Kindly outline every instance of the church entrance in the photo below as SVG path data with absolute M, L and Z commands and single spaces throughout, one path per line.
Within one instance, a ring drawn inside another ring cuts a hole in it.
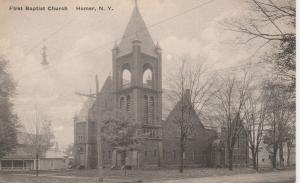
M 139 167 L 139 154 L 137 150 L 134 150 L 126 151 L 126 153 L 125 153 L 122 151 L 115 149 L 112 154 L 112 168 L 116 168 L 117 169 L 121 168 L 125 165 L 129 168 Z
M 86 167 L 85 166 L 85 154 L 80 154 L 79 157 L 79 162 L 80 166 Z

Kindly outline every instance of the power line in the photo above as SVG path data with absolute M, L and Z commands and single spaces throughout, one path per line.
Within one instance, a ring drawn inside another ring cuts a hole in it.
M 172 20 L 178 17 L 186 14 L 190 12 L 200 8 L 203 7 L 203 6 L 213 2 L 215 0 L 210 0 L 206 2 L 205 2 L 193 7 L 193 8 L 188 9 L 183 12 L 180 13 L 164 19 L 157 22 L 149 26 L 147 26 L 147 29 L 150 29 L 154 27 L 164 23 L 168 21 Z M 118 39 L 104 43 L 101 46 L 101 48 L 102 48 L 107 45 L 113 43 L 122 39 L 127 39 L 133 36 L 135 36 L 136 33 L 135 33 L 123 37 L 123 36 L 118 38 Z M 98 47 L 93 49 L 92 49 L 88 51 L 71 56 L 71 58 L 82 55 L 93 52 L 99 49 L 101 49 Z M 105 50 L 99 53 L 102 54 L 104 52 L 108 51 L 111 49 L 107 49 Z M 139 30 L 136 32 L 140 32 L 142 30 Z
M 208 1 L 207 1 L 198 5 L 184 11 L 178 14 L 168 17 L 153 24 L 147 27 L 149 29 L 164 23 L 168 21 L 172 20 L 178 17 L 186 14 L 197 9 L 214 1 L 215 0 L 210 0 Z M 61 31 L 67 26 L 69 25 L 79 17 L 76 17 L 68 22 L 46 37 L 45 40 L 49 39 L 60 32 Z M 89 53 L 93 52 L 101 48 L 98 47 L 96 48 L 95 48 L 86 52 L 77 54 L 70 57 L 71 58 Z M 39 46 L 42 41 L 41 41 L 29 50 L 26 55 L 27 55 L 33 50 Z M 130 37 L 135 35 L 136 34 L 132 34 L 124 37 L 120 37 L 116 40 L 126 39 L 130 38 Z M 110 41 L 103 44 L 101 45 L 104 46 L 115 42 L 115 39 L 114 41 Z M 107 51 L 110 51 L 110 49 L 105 49 L 99 54 L 101 54 Z M 121 27 L 119 26 L 118 26 L 116 27 Z M 139 30 L 137 31 L 142 31 L 140 30 Z M 107 47 L 103 47 L 105 48 Z

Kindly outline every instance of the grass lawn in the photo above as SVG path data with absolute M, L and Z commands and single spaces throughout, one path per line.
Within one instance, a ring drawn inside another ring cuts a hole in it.
M 20 175 L 4 174 L 0 174 L 0 183 L 95 183 L 96 181 L 96 179 L 85 179 L 87 180 L 81 179 L 71 178 L 65 179 L 67 178 L 48 177 L 43 177 L 25 176 Z
M 214 176 L 229 175 L 245 173 L 254 173 L 255 171 L 251 169 L 247 168 L 236 169 L 230 172 L 228 169 L 218 168 L 219 169 L 202 168 L 194 169 L 184 169 L 184 173 L 179 173 L 177 169 L 146 170 L 127 170 L 127 176 L 124 175 L 124 171 L 118 170 L 113 170 L 105 169 L 103 174 L 106 179 L 110 182 L 135 181 L 141 180 L 144 181 L 163 180 L 167 180 L 187 178 L 210 177 Z M 6 182 L 20 182 L 18 181 L 12 181 L 12 180 L 20 178 L 22 182 L 54 182 L 54 183 L 63 181 L 67 183 L 70 182 L 95 182 L 97 175 L 97 170 L 65 170 L 61 171 L 40 171 L 40 177 L 34 177 L 35 171 L 25 172 L 4 172 L 0 174 L 0 183 L 2 179 Z M 29 176 L 23 176 L 25 175 L 31 175 Z
M 131 178 L 133 180 L 159 180 L 174 179 L 183 178 L 204 177 L 209 177 L 214 176 L 227 175 L 243 173 L 252 173 L 256 172 L 250 169 L 242 168 L 244 169 L 237 169 L 233 171 L 229 171 L 228 169 L 213 169 L 203 168 L 199 168 L 197 169 L 185 169 L 183 173 L 179 173 L 177 169 L 173 169 L 153 170 L 127 170 L 127 174 L 126 176 L 127 178 Z M 75 170 L 77 171 L 73 171 L 62 173 L 58 173 L 55 175 L 67 175 L 83 177 L 96 177 L 97 175 L 97 170 L 80 170 L 82 171 Z M 124 175 L 124 171 L 118 170 L 105 170 L 104 172 L 104 176 L 107 177 L 120 178 L 125 177 Z

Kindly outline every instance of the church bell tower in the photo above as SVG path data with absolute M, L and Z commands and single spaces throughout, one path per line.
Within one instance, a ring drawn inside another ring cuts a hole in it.
M 132 118 L 134 122 L 140 126 L 140 131 L 145 135 L 144 148 L 140 159 L 145 164 L 156 159 L 160 163 L 161 147 L 161 142 L 162 98 L 162 76 L 161 71 L 162 53 L 159 44 L 154 43 L 142 17 L 140 13 L 136 1 L 135 6 L 128 24 L 121 40 L 119 44 L 116 43 L 112 51 L 112 70 L 113 90 L 115 97 L 115 107 L 127 113 Z M 148 157 L 151 155 L 155 155 L 155 157 Z

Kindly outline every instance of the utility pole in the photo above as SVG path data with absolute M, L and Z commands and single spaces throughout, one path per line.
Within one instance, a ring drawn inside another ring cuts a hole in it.
M 98 182 L 103 182 L 103 170 L 102 166 L 103 168 L 102 153 L 102 146 L 101 141 L 102 143 L 101 132 L 101 125 L 97 119 L 97 138 L 98 154 Z
M 97 137 L 98 155 L 98 182 L 103 182 L 103 170 L 102 149 L 102 145 L 101 130 L 102 126 L 100 121 L 99 120 L 97 116 L 95 116 L 96 121 L 97 125 Z M 99 91 L 99 86 L 98 77 L 96 74 L 95 79 L 96 85 L 96 89 L 95 93 L 96 93 L 95 97 L 97 98 L 97 95 Z M 99 107 L 97 103 L 95 103 L 96 110 L 97 112 L 95 113 L 98 113 L 99 109 Z
M 97 181 L 99 182 L 103 182 L 103 168 L 102 153 L 102 146 L 101 129 L 102 125 L 97 116 L 95 116 L 96 121 L 97 133 L 97 141 L 98 159 L 98 177 Z M 75 92 L 76 95 L 83 96 L 91 98 L 95 98 L 96 99 L 95 101 L 96 103 L 97 97 L 98 92 L 99 94 L 99 86 L 98 77 L 96 74 L 95 78 L 96 88 L 95 94 L 89 93 L 91 94 L 86 94 L 78 92 Z M 97 114 L 99 110 L 100 110 L 98 105 L 99 104 L 95 103 L 96 112 Z

